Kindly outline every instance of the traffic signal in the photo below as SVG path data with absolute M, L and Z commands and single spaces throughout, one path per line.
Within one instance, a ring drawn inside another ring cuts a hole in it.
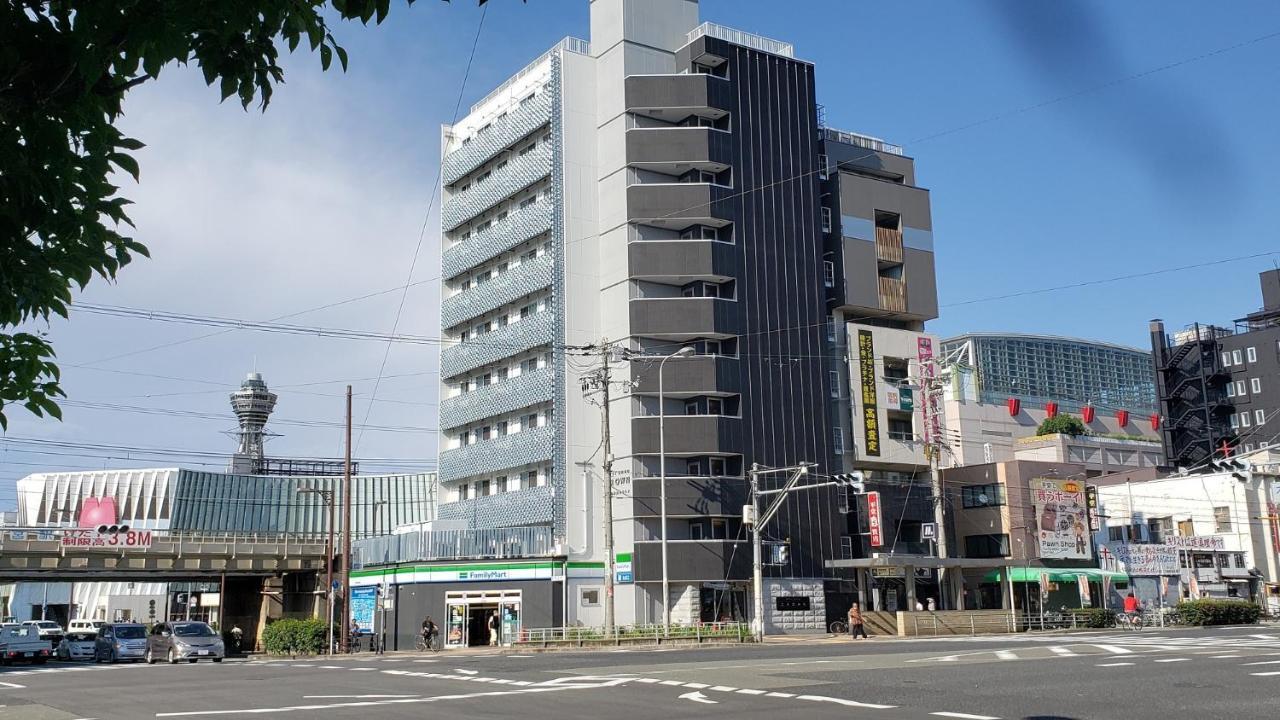
M 1217 472 L 1221 472 L 1230 473 L 1233 478 L 1242 482 L 1249 482 L 1252 478 L 1252 465 L 1250 461 L 1246 459 L 1237 459 L 1228 457 L 1223 459 L 1213 460 L 1210 464 L 1213 470 Z
M 865 477 L 863 473 L 855 470 L 854 472 L 834 475 L 833 479 L 842 486 L 847 488 L 855 494 L 861 494 L 865 493 Z

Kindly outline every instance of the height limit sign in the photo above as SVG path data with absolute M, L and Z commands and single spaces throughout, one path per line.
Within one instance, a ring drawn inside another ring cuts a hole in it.
M 881 511 L 881 504 L 879 492 L 874 491 L 866 493 L 868 512 L 868 524 L 870 539 L 870 545 L 874 547 L 878 547 L 883 545 L 883 535 Z

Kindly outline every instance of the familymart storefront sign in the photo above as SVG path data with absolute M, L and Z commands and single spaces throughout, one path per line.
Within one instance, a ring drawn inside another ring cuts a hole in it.
M 562 577 L 566 570 L 565 564 L 557 562 L 497 562 L 436 565 L 421 565 L 352 572 L 351 586 L 377 585 L 383 583 L 395 584 L 545 580 Z M 567 568 L 569 577 L 600 577 L 603 572 L 603 563 L 577 563 L 569 562 Z

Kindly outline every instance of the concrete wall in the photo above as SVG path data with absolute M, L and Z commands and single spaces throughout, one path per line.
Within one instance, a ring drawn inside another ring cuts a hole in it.
M 764 586 L 765 625 L 767 633 L 782 634 L 813 634 L 826 632 L 827 619 L 825 584 L 823 579 L 778 579 L 767 581 Z M 777 608 L 778 598 L 785 598 L 809 597 L 810 608 L 806 611 L 782 611 Z

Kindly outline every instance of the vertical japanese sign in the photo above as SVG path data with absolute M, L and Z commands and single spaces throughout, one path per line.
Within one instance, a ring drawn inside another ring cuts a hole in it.
M 1080 600 L 1082 609 L 1092 607 L 1091 594 L 1088 574 L 1077 574 L 1077 582 Z
M 865 442 L 865 454 L 871 456 L 880 456 L 880 435 L 878 421 L 878 405 L 876 389 L 875 360 L 872 331 L 866 330 L 858 330 L 858 339 L 860 383 Z
M 880 496 L 878 492 L 874 491 L 866 493 L 868 512 L 868 526 L 870 538 L 870 546 L 877 547 L 884 545 L 883 536 L 881 510 Z
M 1100 530 L 1098 490 L 1096 486 L 1086 486 L 1086 496 L 1090 531 L 1095 531 Z
M 1077 481 L 1052 478 L 1036 478 L 1031 481 L 1031 496 L 1035 518 L 1040 558 L 1091 560 L 1092 554 L 1088 536 L 1088 523 L 1084 485 Z
M 919 337 L 917 341 L 917 358 L 919 362 L 923 389 L 922 408 L 924 415 L 924 441 L 927 447 L 940 440 L 941 435 L 938 396 L 933 390 L 933 380 L 935 376 L 936 370 L 933 360 L 934 355 L 933 351 L 932 338 L 926 337 Z

